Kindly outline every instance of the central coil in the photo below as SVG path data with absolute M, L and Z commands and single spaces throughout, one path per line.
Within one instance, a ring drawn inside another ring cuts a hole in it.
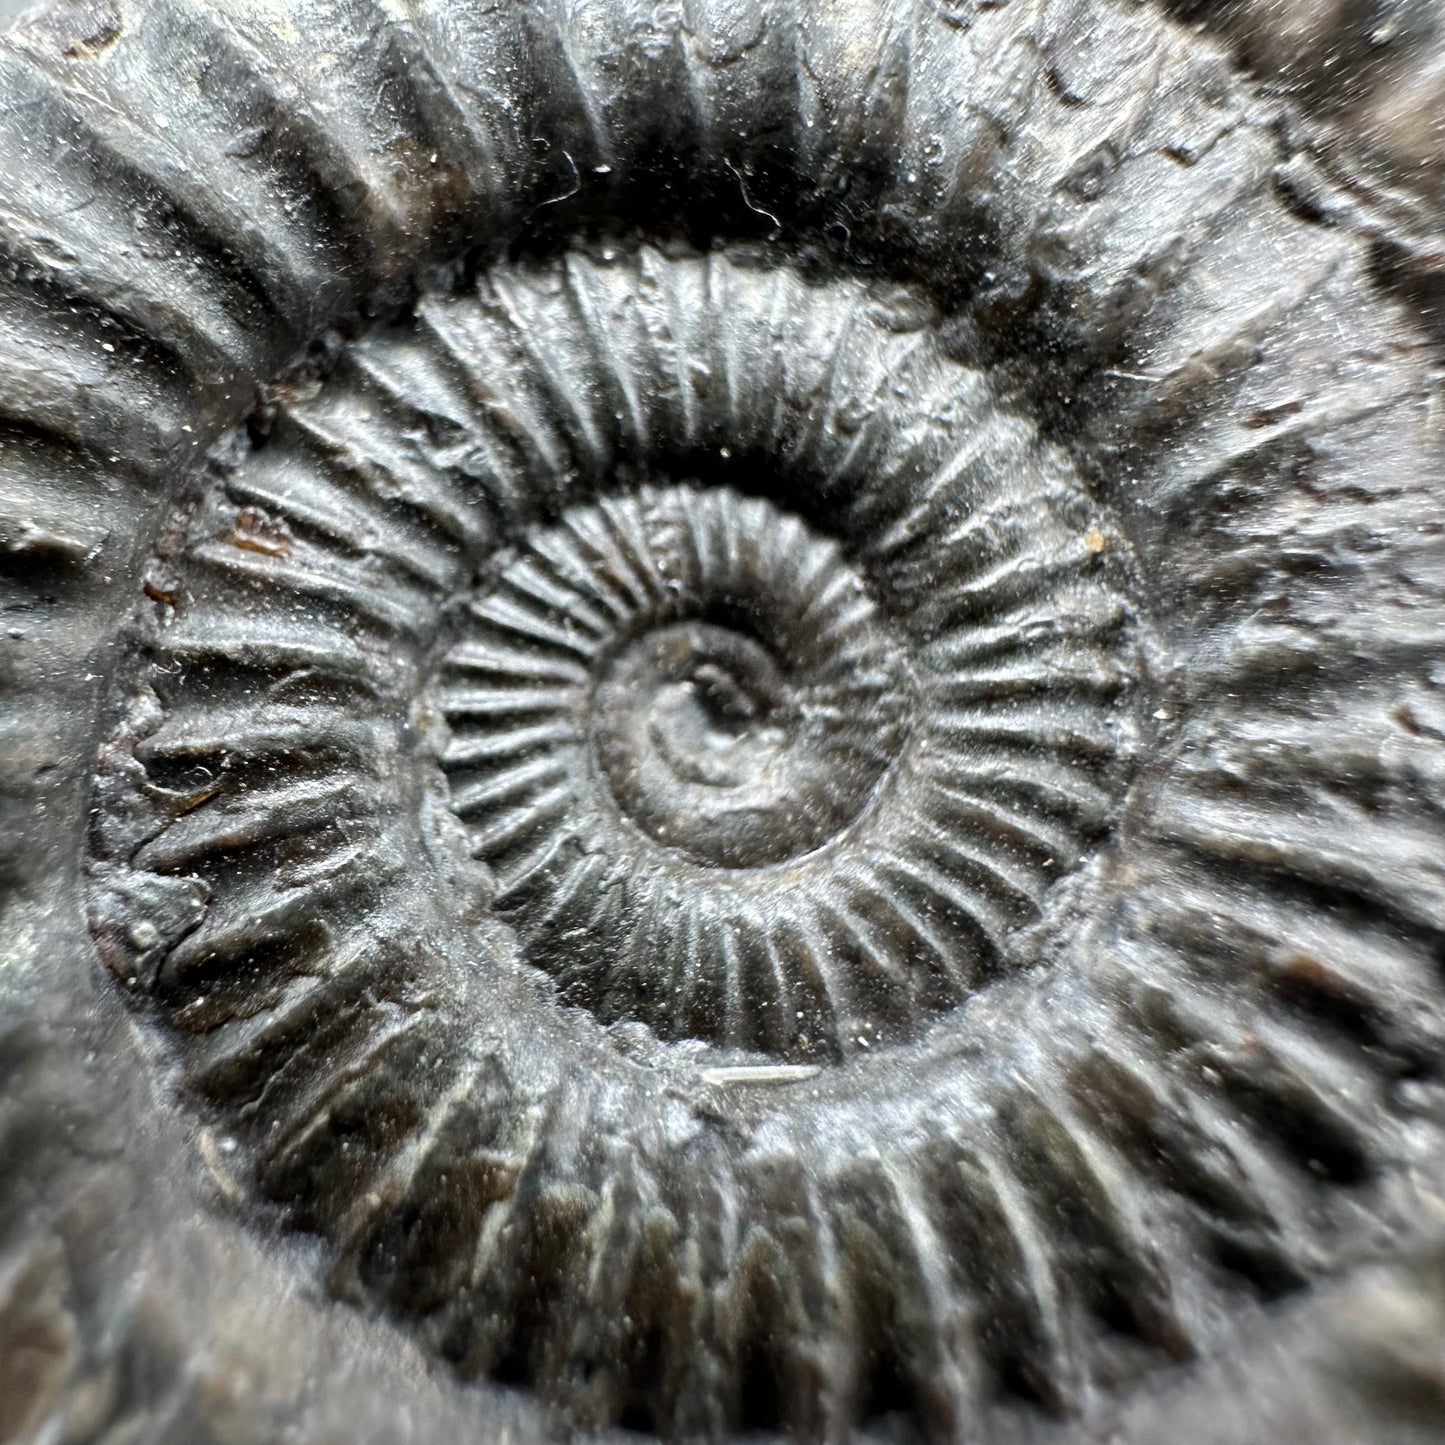
M 1133 745 L 1131 619 L 1107 537 L 1066 462 L 993 402 L 978 375 L 945 357 L 919 311 L 853 283 L 810 285 L 795 273 L 644 252 L 631 264 L 588 260 L 494 278 L 481 306 L 434 302 L 427 327 L 489 402 L 452 454 L 484 459 L 507 540 L 482 566 L 435 686 L 453 806 L 497 881 L 497 909 L 517 930 L 526 958 L 606 1023 L 642 1022 L 659 1035 L 815 1062 L 907 1038 L 1017 960 L 1012 935 L 1040 917 L 1045 892 L 1105 827 Z M 663 471 L 690 477 L 671 487 L 633 479 Z

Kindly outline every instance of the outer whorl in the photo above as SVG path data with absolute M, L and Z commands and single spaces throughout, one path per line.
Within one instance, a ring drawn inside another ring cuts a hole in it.
M 408 1438 L 614 1426 L 664 1437 L 1049 1441 L 1142 1431 L 1137 1403 L 1200 1380 L 1175 1434 L 1229 1409 L 1220 1364 L 1426 1236 L 1439 1191 L 1444 593 L 1437 379 L 1348 206 L 1304 206 L 1280 113 L 1211 44 L 1143 5 L 1084 0 L 409 6 L 342 0 L 307 17 L 152 1 L 54 10 L 0 52 L 1 122 L 63 135 L 0 213 L 0 426 L 15 518 L 0 525 L 38 660 L 17 670 L 30 787 L 59 768 L 69 800 L 9 859 L 26 961 L 14 986 L 125 1014 L 90 1050 L 147 1159 L 198 1158 L 218 1197 L 137 1186 L 133 1228 L 235 1215 L 247 1300 L 325 1284 L 295 1332 L 328 1423 L 354 1415 L 331 1324 L 434 1365 Z M 195 1441 L 229 1429 L 200 1386 L 173 1415 Z M 123 1297 L 96 1249 L 76 1255 L 76 1298 Z M 35 1168 L 36 1217 L 65 1219 L 66 1171 Z M 123 1330 L 75 1325 L 78 1381 Z M 394 1393 L 422 1367 L 384 1361 L 374 1393 Z M 14 1277 L 68 1279 L 42 1258 Z

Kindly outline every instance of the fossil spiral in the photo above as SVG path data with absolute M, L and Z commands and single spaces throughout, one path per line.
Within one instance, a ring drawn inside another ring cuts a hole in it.
M 128 1072 L 115 1109 L 195 1156 L 244 1245 L 371 1340 L 405 1342 L 466 1427 L 497 1437 L 608 1427 L 677 1438 L 1092 1440 L 1135 1402 L 1427 1236 L 1440 1180 L 1445 609 L 1437 381 L 1426 338 L 1344 209 L 1302 204 L 1278 110 L 1207 40 L 1145 4 L 1056 0 L 320 5 L 304 27 L 277 8 L 144 2 L 54 8 L 0 51 L 1 80 L 59 139 L 0 214 L 0 459 L 11 468 L 0 539 L 19 566 L 32 782 L 58 766 L 70 790 L 47 849 L 6 859 L 20 897 L 67 889 L 71 913 L 15 914 L 38 970 L 113 1013 L 97 1068 Z

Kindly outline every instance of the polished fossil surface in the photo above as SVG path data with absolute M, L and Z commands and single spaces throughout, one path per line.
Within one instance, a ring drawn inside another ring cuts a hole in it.
M 290 8 L 153 1 L 52 7 L 0 41 L 0 543 L 8 559 L 7 814 L 0 1223 L 0 1439 L 534 1439 L 577 1430 L 678 1440 L 1429 1440 L 1445 1418 L 1441 1319 L 1445 537 L 1428 172 L 1330 129 L 1330 66 L 1305 64 L 1296 107 L 1264 73 L 1294 12 L 1083 0 L 337 5 Z M 1425 85 L 1388 35 L 1373 91 L 1351 69 L 1349 115 Z M 1424 57 L 1428 23 L 1404 6 L 1396 27 Z

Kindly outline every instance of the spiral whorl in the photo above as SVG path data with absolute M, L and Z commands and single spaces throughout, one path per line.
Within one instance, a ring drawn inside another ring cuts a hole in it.
M 283 6 L 106 0 L 57 7 L 0 49 L 0 271 L 0 548 L 13 563 L 15 843 L 3 999 L 64 976 L 116 1128 L 170 1162 L 137 1235 L 220 1214 L 309 1321 L 296 1357 L 344 1392 L 327 1328 L 456 1408 L 426 1439 L 615 1425 L 677 1439 L 1059 1439 L 1109 1433 L 1145 1375 L 1212 1351 L 1433 1219 L 1442 1011 L 1439 385 L 1416 329 L 1379 287 L 1390 256 L 1342 197 L 1304 189 L 1290 125 L 1214 43 L 1135 0 L 560 0 Z M 37 1212 L 95 1208 L 37 1173 Z M 398 1330 L 442 1370 L 393 1363 Z
M 984 384 L 854 283 L 808 286 L 793 273 L 649 253 L 600 266 L 574 254 L 560 270 L 492 275 L 478 312 L 456 302 L 428 318 L 453 355 L 486 355 L 495 416 L 567 416 L 564 432 L 522 448 L 508 497 L 556 499 L 557 521 L 536 523 L 483 574 L 446 660 L 438 703 L 454 734 L 446 755 L 454 806 L 471 827 L 473 848 L 497 873 L 499 907 L 567 996 L 612 1020 L 638 1018 L 669 1038 L 690 1036 L 809 1059 L 904 1036 L 1010 963 L 1013 930 L 1037 919 L 1045 891 L 1105 826 L 1133 746 L 1131 620 L 1117 533 L 1109 541 L 1067 465 L 991 399 Z M 714 483 L 632 487 L 624 477 L 704 467 Z M 497 456 L 504 425 L 479 417 L 473 454 Z M 463 349 L 459 337 L 483 317 L 486 348 Z M 602 486 L 600 501 L 573 499 L 577 487 Z M 535 335 L 549 338 L 545 372 L 536 359 Z

